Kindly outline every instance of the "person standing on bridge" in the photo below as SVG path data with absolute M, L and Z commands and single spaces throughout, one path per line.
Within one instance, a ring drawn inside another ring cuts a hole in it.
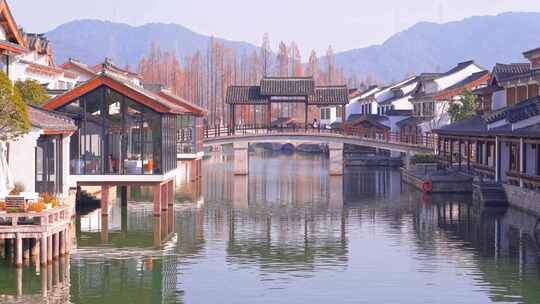
M 314 118 L 312 125 L 314 129 L 318 129 L 319 127 L 319 126 L 318 122 L 316 118 Z

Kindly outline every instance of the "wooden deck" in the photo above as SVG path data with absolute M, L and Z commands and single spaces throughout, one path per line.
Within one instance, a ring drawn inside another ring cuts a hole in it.
M 56 208 L 37 213 L 32 212 L 18 213 L 6 213 L 0 214 L 0 240 L 4 244 L 5 256 L 15 254 L 15 262 L 17 267 L 22 266 L 23 259 L 29 259 L 33 256 L 36 263 L 46 264 L 51 262 L 61 256 L 70 252 L 70 241 L 69 241 L 71 217 L 71 206 L 61 206 Z

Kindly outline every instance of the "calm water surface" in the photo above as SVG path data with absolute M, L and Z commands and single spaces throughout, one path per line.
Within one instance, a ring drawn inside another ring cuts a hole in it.
M 37 272 L 33 266 L 18 272 L 4 260 L 0 258 L 0 302 L 49 303 L 231 303 L 540 303 L 539 238 L 540 230 L 538 218 L 516 210 L 482 210 L 471 203 L 469 197 L 427 197 L 401 184 L 399 171 L 384 169 L 347 169 L 344 177 L 328 177 L 326 160 L 317 156 L 252 155 L 250 178 L 231 175 L 232 163 L 225 156 L 217 154 L 205 161 L 203 182 L 178 187 L 175 210 L 156 220 L 152 215 L 151 194 L 148 189 L 134 189 L 133 196 L 137 201 L 124 208 L 116 203 L 107 222 L 102 223 L 99 209 L 77 216 L 77 249 L 69 261 L 63 260 Z M 16 297 L 18 287 L 22 287 L 23 296 Z

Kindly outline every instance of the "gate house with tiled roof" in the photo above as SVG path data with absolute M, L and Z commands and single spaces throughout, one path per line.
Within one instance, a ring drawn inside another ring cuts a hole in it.
M 256 86 L 230 86 L 227 91 L 226 102 L 230 107 L 228 124 L 232 130 L 236 125 L 236 106 L 255 106 L 266 107 L 266 111 L 267 115 L 265 125 L 271 129 L 272 121 L 271 110 L 272 104 L 285 103 L 297 103 L 304 104 L 305 111 L 304 120 L 306 128 L 308 124 L 308 107 L 313 106 L 324 108 L 332 107 L 340 109 L 341 121 L 345 121 L 345 113 L 344 108 L 348 102 L 348 91 L 347 86 L 316 86 L 313 77 L 265 77 L 260 81 L 260 85 Z

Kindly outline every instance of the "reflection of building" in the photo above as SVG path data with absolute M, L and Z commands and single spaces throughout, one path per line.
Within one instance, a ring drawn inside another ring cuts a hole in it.
M 354 202 L 369 199 L 376 197 L 393 198 L 398 198 L 401 194 L 401 184 L 400 171 L 386 168 L 381 169 L 366 167 L 350 167 L 345 171 L 344 184 L 344 194 L 346 202 Z

